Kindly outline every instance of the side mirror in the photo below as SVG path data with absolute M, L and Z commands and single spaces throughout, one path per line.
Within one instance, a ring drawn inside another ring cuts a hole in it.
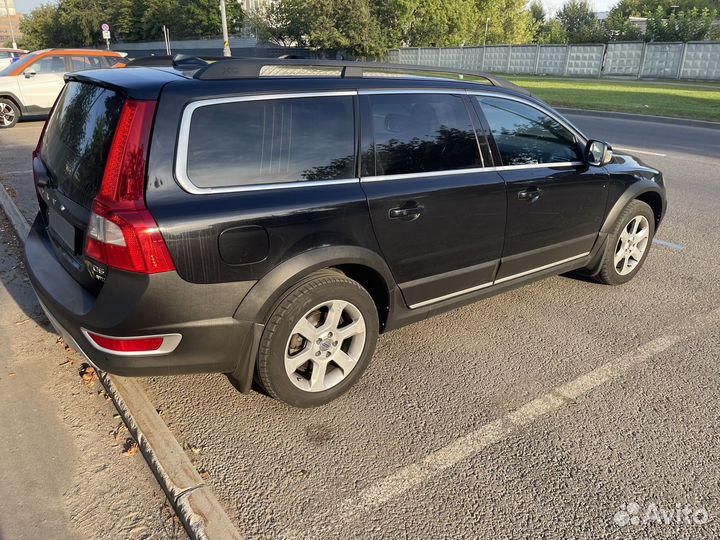
M 612 152 L 612 147 L 607 143 L 595 140 L 589 140 L 586 146 L 585 155 L 588 164 L 595 166 L 603 166 L 609 164 L 612 160 L 613 157 Z
M 24 74 L 25 78 L 31 78 L 37 75 L 37 72 L 34 70 L 30 69 L 23 71 L 23 76 Z

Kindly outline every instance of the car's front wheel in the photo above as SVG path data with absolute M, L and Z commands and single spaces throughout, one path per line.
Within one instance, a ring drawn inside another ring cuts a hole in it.
M 279 303 L 270 317 L 262 337 L 257 362 L 257 377 L 270 395 L 295 407 L 309 407 L 324 404 L 344 393 L 358 380 L 369 363 L 375 348 L 379 328 L 377 311 L 373 300 L 365 289 L 355 281 L 336 271 L 323 270 L 308 277 L 289 292 Z
M 0 129 L 5 129 L 14 127 L 21 115 L 20 110 L 14 102 L 5 98 L 0 98 Z
M 608 238 L 599 272 L 596 277 L 598 281 L 612 285 L 619 285 L 627 282 L 637 274 L 648 256 L 655 230 L 655 221 L 654 214 L 650 206 L 640 200 L 633 200 L 624 208 Z

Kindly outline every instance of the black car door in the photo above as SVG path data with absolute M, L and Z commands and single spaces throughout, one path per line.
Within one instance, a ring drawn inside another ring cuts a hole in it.
M 502 260 L 495 282 L 504 281 L 585 256 L 590 252 L 599 232 L 605 212 L 608 192 L 608 172 L 602 167 L 589 166 L 583 158 L 583 144 L 578 135 L 549 113 L 529 103 L 512 98 L 482 95 L 474 96 L 494 143 L 494 150 L 502 165 L 498 168 L 507 185 L 508 214 Z
M 493 170 L 489 148 L 485 138 L 478 139 L 472 120 L 470 100 L 464 93 L 409 91 L 361 91 L 361 124 L 363 151 L 361 184 L 367 196 L 373 226 L 381 249 L 410 308 L 423 306 L 488 286 L 492 283 L 501 254 L 506 213 L 505 185 L 499 173 Z

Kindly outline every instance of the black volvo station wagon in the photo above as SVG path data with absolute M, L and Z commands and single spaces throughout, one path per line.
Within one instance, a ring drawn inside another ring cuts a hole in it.
M 325 403 L 346 391 L 368 366 L 379 334 L 548 276 L 577 270 L 606 284 L 619 285 L 634 277 L 645 261 L 666 206 L 662 174 L 629 155 L 614 153 L 608 144 L 589 139 L 554 110 L 515 85 L 491 75 L 421 67 L 344 62 L 261 59 L 198 60 L 164 58 L 151 61 L 162 66 L 93 71 L 69 75 L 34 154 L 33 167 L 40 209 L 26 244 L 27 267 L 40 302 L 57 330 L 98 368 L 123 375 L 164 375 L 197 372 L 228 372 L 242 391 L 249 391 L 254 380 L 271 395 L 300 408 Z

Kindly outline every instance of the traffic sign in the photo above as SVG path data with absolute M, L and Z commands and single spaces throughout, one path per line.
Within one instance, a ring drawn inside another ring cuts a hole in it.
M 102 24 L 101 28 L 103 32 L 109 32 L 110 28 L 108 24 L 107 23 L 103 23 L 105 24 Z
M 107 40 L 111 39 L 111 35 L 110 31 L 103 31 L 103 39 Z

